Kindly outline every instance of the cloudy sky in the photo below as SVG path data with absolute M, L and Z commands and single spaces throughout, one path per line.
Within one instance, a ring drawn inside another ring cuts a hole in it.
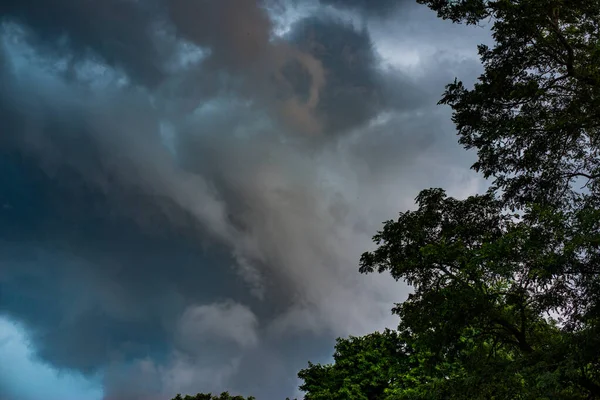
M 358 273 L 359 254 L 372 248 L 371 238 L 384 221 L 411 207 L 419 189 L 442 186 L 459 198 L 482 190 L 484 183 L 468 169 L 475 156 L 460 149 L 447 108 L 436 105 L 445 85 L 458 76 L 469 85 L 481 72 L 475 45 L 490 41 L 486 28 L 460 26 L 439 20 L 434 13 L 410 0 L 146 0 L 5 0 L 0 3 L 0 361 L 0 400 L 167 400 L 175 394 L 225 390 L 270 400 L 298 395 L 296 373 L 309 361 L 328 362 L 335 337 L 362 334 L 398 323 L 389 310 L 406 296 L 408 289 L 388 276 L 363 276 Z

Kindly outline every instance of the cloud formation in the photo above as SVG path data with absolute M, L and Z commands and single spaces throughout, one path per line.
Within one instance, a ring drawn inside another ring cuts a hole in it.
M 348 8 L 363 15 L 370 16 L 382 17 L 394 11 L 401 6 L 405 6 L 410 3 L 410 0 L 321 0 L 322 4 L 333 6 L 337 8 L 346 9 Z
M 0 357 L 3 361 L 0 367 L 0 398 L 5 399 L 36 400 L 41 398 L 52 399 L 61 399 L 76 398 L 81 400 L 101 398 L 102 393 L 97 382 L 87 382 L 80 374 L 59 373 L 36 358 L 22 330 L 17 326 L 4 319 L 0 318 Z M 35 385 L 31 381 L 31 377 L 35 377 Z
M 119 0 L 110 0 L 99 2 L 77 2 L 69 0 L 6 0 L 0 6 L 0 14 L 5 22 L 17 23 L 26 32 L 25 39 L 42 51 L 67 58 L 69 62 L 75 63 L 89 56 L 89 52 L 99 56 L 110 65 L 121 68 L 128 72 L 130 77 L 148 84 L 153 84 L 163 79 L 165 71 L 163 63 L 173 50 L 167 46 L 158 46 L 161 23 L 165 20 L 157 17 L 156 10 L 161 6 L 154 1 L 142 2 Z
M 271 399 L 294 395 L 297 370 L 309 360 L 327 360 L 335 336 L 364 333 L 397 323 L 388 310 L 407 293 L 407 288 L 385 276 L 359 276 L 357 260 L 382 222 L 409 206 L 420 188 L 443 185 L 459 197 L 477 190 L 481 182 L 468 171 L 469 161 L 459 153 L 447 110 L 435 106 L 444 84 L 458 74 L 473 77 L 479 72 L 468 28 L 448 28 L 449 43 L 431 34 L 446 28 L 431 12 L 407 2 L 397 2 L 389 14 L 384 2 L 304 2 L 296 9 L 284 2 L 179 0 L 142 2 L 111 0 L 87 6 L 73 0 L 34 1 L 4 1 L 0 7 L 0 217 L 0 314 L 24 326 L 38 357 L 57 370 L 102 377 L 105 400 L 167 398 L 178 392 L 230 390 Z M 293 21 L 278 35 L 285 12 Z M 347 12 L 364 17 L 348 21 Z

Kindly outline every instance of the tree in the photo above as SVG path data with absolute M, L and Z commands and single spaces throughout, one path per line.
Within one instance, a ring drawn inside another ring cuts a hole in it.
M 422 369 L 419 364 L 419 354 L 411 351 L 401 339 L 396 331 L 387 330 L 382 333 L 377 332 L 360 337 L 339 338 L 336 343 L 333 363 L 324 365 L 309 363 L 308 367 L 297 374 L 304 382 L 299 388 L 305 392 L 304 400 L 335 400 L 358 399 L 371 400 L 414 399 L 427 399 L 430 393 L 427 389 L 428 380 L 422 373 Z
M 473 89 L 468 89 L 458 80 L 448 86 L 441 103 L 451 106 L 461 143 L 468 149 L 477 149 L 478 161 L 472 166 L 487 178 L 492 177 L 497 188 L 504 191 L 505 199 L 516 206 L 526 203 L 563 203 L 582 196 L 581 191 L 574 197 L 574 190 L 585 184 L 587 191 L 583 196 L 597 203 L 600 196 L 600 0 L 417 0 L 438 12 L 439 17 L 474 24 L 486 19 L 493 21 L 492 28 L 495 47 L 479 46 L 479 52 L 485 71 Z
M 493 181 L 492 191 L 499 195 L 476 196 L 461 202 L 446 198 L 442 191 L 423 191 L 419 198 L 419 212 L 402 214 L 397 222 L 388 222 L 376 239 L 383 245 L 376 252 L 364 254 L 361 267 L 364 272 L 389 270 L 396 279 L 404 279 L 416 286 L 415 294 L 395 310 L 402 316 L 401 329 L 411 340 L 433 350 L 439 360 L 461 361 L 463 366 L 470 365 L 464 378 L 471 382 L 483 373 L 464 357 L 477 349 L 493 347 L 495 360 L 506 366 L 492 371 L 511 371 L 523 377 L 521 388 L 544 387 L 544 395 L 561 398 L 583 396 L 600 397 L 599 357 L 600 309 L 600 6 L 599 0 L 417 0 L 456 23 L 476 24 L 489 19 L 495 41 L 494 47 L 478 46 L 485 71 L 471 90 L 457 80 L 448 86 L 440 103 L 451 106 L 461 145 L 478 152 L 474 169 Z M 519 216 L 508 214 L 515 209 L 523 211 Z M 447 387 L 457 379 L 446 379 Z M 454 227 L 446 224 L 455 218 Z
M 411 363 L 409 358 L 403 352 L 403 346 L 395 331 L 386 330 L 382 333 L 377 332 L 361 337 L 352 337 L 345 339 L 337 339 L 333 363 L 325 365 L 309 363 L 308 368 L 301 370 L 298 375 L 304 382 L 299 388 L 307 394 L 303 397 L 307 400 L 333 400 L 337 399 L 378 400 L 387 398 L 387 390 L 398 383 L 410 371 Z
M 418 210 L 401 213 L 397 221 L 388 221 L 374 239 L 378 247 L 375 251 L 362 254 L 360 271 L 364 273 L 389 271 L 396 280 L 403 279 L 415 289 L 404 303 L 398 304 L 394 310 L 400 317 L 399 333 L 408 345 L 426 359 L 423 365 L 430 366 L 425 373 L 439 398 L 466 399 L 525 399 L 556 398 L 567 399 L 600 398 L 600 377 L 598 366 L 599 345 L 597 325 L 587 323 L 574 330 L 553 315 L 563 315 L 584 306 L 578 287 L 565 279 L 565 271 L 579 266 L 578 247 L 564 248 L 565 239 L 570 233 L 562 214 L 557 214 L 542 208 L 527 208 L 525 218 L 505 212 L 502 202 L 490 193 L 459 200 L 448 197 L 441 188 L 422 191 L 417 198 Z

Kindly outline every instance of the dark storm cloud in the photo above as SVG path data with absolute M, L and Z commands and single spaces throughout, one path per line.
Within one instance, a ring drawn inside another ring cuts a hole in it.
M 320 0 L 321 4 L 331 5 L 335 7 L 342 8 L 353 9 L 363 14 L 382 17 L 387 15 L 391 12 L 410 1 L 406 0 Z
M 92 371 L 105 364 L 117 353 L 124 357 L 132 357 L 161 351 L 161 343 L 168 342 L 176 317 L 169 321 L 168 315 L 178 316 L 185 304 L 210 301 L 220 296 L 233 295 L 243 288 L 231 269 L 227 254 L 215 249 L 209 254 L 188 237 L 169 228 L 174 219 L 161 216 L 160 201 L 145 193 L 135 198 L 136 209 L 123 198 L 104 193 L 81 176 L 82 171 L 67 167 L 48 176 L 47 169 L 41 169 L 38 160 L 3 151 L 0 179 L 0 227 L 0 263 L 2 267 L 0 312 L 5 312 L 33 328 L 33 335 L 42 357 L 57 366 Z M 102 168 L 98 159 L 90 162 L 97 170 Z M 136 222 L 143 218 L 145 230 Z M 139 205 L 146 207 L 140 215 Z M 128 195 L 136 195 L 128 188 Z M 65 155 L 72 158 L 72 151 Z M 133 214 L 135 221 L 127 217 Z
M 132 398 L 131 394 L 157 381 L 165 394 L 180 390 L 219 390 L 237 382 L 255 383 L 237 377 L 237 359 L 226 352 L 205 328 L 197 331 L 200 350 L 203 336 L 210 334 L 212 352 L 190 352 L 189 339 L 179 343 L 179 327 L 189 307 L 213 307 L 222 314 L 221 300 L 253 306 L 251 313 L 261 320 L 261 333 L 291 309 L 300 316 L 290 321 L 301 326 L 327 294 L 329 285 L 341 271 L 317 272 L 342 248 L 326 245 L 327 231 L 321 224 L 329 218 L 315 207 L 318 193 L 303 176 L 290 179 L 305 166 L 299 157 L 293 166 L 292 148 L 268 144 L 272 136 L 250 141 L 236 140 L 232 133 L 242 125 L 252 129 L 250 117 L 235 105 L 225 113 L 227 124 L 218 125 L 218 115 L 191 116 L 188 134 L 202 133 L 206 139 L 188 150 L 190 157 L 201 157 L 214 150 L 221 156 L 220 177 L 206 164 L 191 172 L 179 169 L 160 137 L 160 113 L 143 93 L 128 88 L 109 88 L 99 91 L 71 86 L 34 67 L 4 68 L 0 113 L 3 117 L 1 185 L 1 312 L 28 326 L 40 357 L 57 367 L 90 372 L 107 370 L 106 385 L 110 398 Z M 289 289 L 290 298 L 267 291 L 267 302 L 259 302 L 248 289 L 248 285 Z M 335 318 L 328 309 L 303 329 L 333 329 Z M 262 345 L 255 354 L 284 352 L 287 343 Z M 227 182 L 229 191 L 215 196 L 206 180 Z M 116 378 L 125 371 L 139 377 L 139 387 L 130 381 L 123 387 Z M 304 352 L 285 362 L 295 370 L 305 363 Z M 263 163 L 263 155 L 280 150 L 273 169 Z M 254 279 L 256 264 L 270 275 L 266 282 Z M 285 320 L 278 323 L 277 337 L 291 324 Z M 350 291 L 345 288 L 337 302 L 347 302 Z M 258 335 L 255 324 L 251 322 L 247 336 Z M 311 282 L 315 273 L 321 274 L 320 286 Z M 229 224 L 227 214 L 241 223 Z
M 270 49 L 271 21 L 266 11 L 257 0 L 238 1 L 234 0 L 222 0 L 217 2 L 192 0 L 172 0 L 167 3 L 171 19 L 181 34 L 201 46 L 210 48 L 213 52 L 210 56 L 218 66 L 241 70 L 263 63 Z
M 314 58 L 278 39 L 272 40 L 272 22 L 261 1 L 255 0 L 240 1 L 232 0 L 225 0 L 217 2 L 189 0 L 173 0 L 168 2 L 169 15 L 179 34 L 201 47 L 210 49 L 210 54 L 204 66 L 205 70 L 215 73 L 233 75 L 232 81 L 239 80 L 237 88 L 238 94 L 266 104 L 278 118 L 286 123 L 288 127 L 313 134 L 322 132 L 322 125 L 312 114 L 319 101 L 319 92 L 324 82 L 322 67 Z M 297 96 L 294 92 L 284 98 L 277 94 L 290 85 L 282 69 L 291 63 L 299 64 L 308 75 L 307 96 Z
M 78 58 L 85 57 L 89 51 L 100 56 L 109 64 L 124 68 L 135 80 L 154 85 L 163 78 L 165 58 L 171 50 L 167 48 L 162 48 L 167 54 L 162 54 L 157 45 L 158 38 L 155 34 L 160 27 L 161 22 L 153 11 L 158 7 L 155 1 L 143 2 L 124 0 L 82 1 L 59 0 L 3 0 L 0 4 L 0 21 L 20 23 L 31 32 L 29 39 L 46 51 L 57 52 L 63 56 Z
M 440 156 L 452 144 L 447 114 L 433 112 L 442 83 L 457 71 L 470 71 L 471 63 L 447 57 L 441 62 L 429 57 L 416 75 L 396 65 L 386 67 L 370 31 L 330 18 L 308 16 L 296 23 L 286 37 L 273 37 L 271 17 L 258 1 L 173 0 L 162 4 L 112 0 L 96 4 L 53 0 L 46 16 L 33 1 L 1 3 L 2 18 L 26 30 L 3 29 L 0 63 L 0 313 L 20 322 L 28 329 L 39 357 L 53 366 L 103 374 L 106 400 L 164 398 L 178 392 L 231 390 L 271 398 L 293 395 L 294 373 L 310 359 L 320 361 L 329 355 L 333 336 L 364 333 L 396 322 L 388 310 L 404 290 L 386 277 L 359 277 L 355 263 L 381 222 L 408 205 L 425 180 L 455 181 L 446 174 L 452 162 Z M 170 40 L 182 47 L 182 38 L 203 49 L 205 59 L 180 72 L 163 73 L 173 50 L 161 47 Z M 71 53 L 74 67 L 91 78 L 69 77 L 59 65 Z M 148 31 L 157 23 L 177 39 L 158 38 Z M 132 82 L 148 85 L 124 85 L 112 66 L 123 67 Z M 63 33 L 71 39 L 68 45 L 60 44 Z
M 318 114 L 324 122 L 325 130 L 330 133 L 340 132 L 361 124 L 371 118 L 380 110 L 382 101 L 377 79 L 377 57 L 375 53 L 368 33 L 364 30 L 358 30 L 350 24 L 334 19 L 314 17 L 309 17 L 298 22 L 294 25 L 288 39 L 302 50 L 310 54 L 322 63 L 326 75 L 326 82 L 320 94 L 317 110 Z
M 44 81 L 27 84 L 3 75 L 7 82 L 0 96 L 0 114 L 3 118 L 2 152 L 0 174 L 0 247 L 2 311 L 30 326 L 41 356 L 56 366 L 92 371 L 109 362 L 115 353 L 127 358 L 160 350 L 160 344 L 169 340 L 171 327 L 186 304 L 208 302 L 215 298 L 240 292 L 242 286 L 230 267 L 233 262 L 226 251 L 220 251 L 213 241 L 210 255 L 203 248 L 192 213 L 173 197 L 174 192 L 161 186 L 166 184 L 164 154 L 152 147 L 159 142 L 158 123 L 148 102 L 134 94 L 129 99 L 125 93 L 87 102 L 81 97 L 90 94 L 68 91 L 62 85 L 44 87 Z M 200 194 L 196 201 L 204 202 Z
M 405 112 L 419 108 L 432 99 L 430 76 L 422 81 L 397 68 L 382 68 L 382 57 L 377 53 L 370 35 L 366 27 L 358 28 L 353 24 L 334 17 L 308 17 L 295 23 L 288 35 L 288 40 L 301 50 L 309 54 L 322 64 L 325 75 L 325 83 L 320 92 L 319 101 L 316 112 L 323 124 L 328 135 L 334 136 L 362 126 L 381 112 L 399 110 Z M 296 93 L 302 93 L 302 88 L 306 88 L 306 74 L 301 70 L 295 72 Z M 440 64 L 438 71 L 444 75 L 442 79 L 447 79 Z M 440 91 L 440 86 L 435 86 L 434 96 Z

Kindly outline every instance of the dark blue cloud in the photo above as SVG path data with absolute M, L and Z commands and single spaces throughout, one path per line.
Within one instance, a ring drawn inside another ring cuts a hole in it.
M 32 159 L 28 159 L 21 154 L 3 149 L 0 159 L 0 259 L 5 277 L 0 283 L 0 312 L 35 328 L 32 333 L 42 357 L 57 366 L 93 372 L 110 360 L 111 352 L 118 351 L 125 357 L 137 357 L 152 353 L 160 354 L 160 347 L 170 339 L 173 327 L 167 325 L 164 315 L 180 313 L 185 304 L 208 302 L 221 296 L 241 299 L 244 287 L 229 266 L 234 262 L 214 245 L 212 252 L 203 251 L 192 238 L 181 231 L 170 231 L 170 224 L 158 213 L 149 225 L 155 224 L 156 230 L 143 228 L 111 203 L 107 196 L 88 186 L 75 171 L 61 171 L 51 177 Z M 93 297 L 111 289 L 114 284 L 115 305 L 107 307 L 102 302 L 111 298 Z M 81 304 L 83 311 L 71 317 L 65 317 L 78 307 L 67 300 L 84 301 L 86 296 L 92 297 L 89 305 Z M 119 309 L 134 310 L 119 316 Z M 110 285 L 102 287 L 103 281 Z
M 102 2 L 11 0 L 0 3 L 0 173 L 0 316 L 22 324 L 39 359 L 58 370 L 102 375 L 106 398 L 130 400 L 185 391 L 234 390 L 271 399 L 293 395 L 298 368 L 329 357 L 334 336 L 371 328 L 385 318 L 398 289 L 383 290 L 372 281 L 362 281 L 355 268 L 361 248 L 369 244 L 370 226 L 388 215 L 386 195 L 362 171 L 363 164 L 374 171 L 400 170 L 439 142 L 440 119 L 429 114 L 441 89 L 431 89 L 439 70 L 457 66 L 433 63 L 418 79 L 399 69 L 383 68 L 369 31 L 332 18 L 310 16 L 297 22 L 285 38 L 272 37 L 270 16 L 258 0 L 234 8 L 235 1 L 151 1 L 109 0 Z M 207 50 L 205 60 L 177 73 L 167 67 L 186 39 Z M 391 2 L 328 1 L 323 2 L 370 15 L 381 14 Z M 284 114 L 323 125 L 322 134 L 311 137 L 287 120 Z M 378 177 L 400 193 L 411 178 L 401 181 L 395 173 Z M 163 125 L 170 125 L 174 137 L 166 149 Z M 384 114 L 403 115 L 378 125 L 372 122 Z M 308 107 L 317 82 L 320 86 L 314 108 Z M 118 69 L 124 69 L 130 82 L 117 81 Z M 83 80 L 74 70 L 93 76 Z
M 352 25 L 339 20 L 317 17 L 309 17 L 298 22 L 294 25 L 289 35 L 289 41 L 293 43 L 300 49 L 312 55 L 322 63 L 326 73 L 326 83 L 320 94 L 319 100 L 318 111 L 326 126 L 327 132 L 340 132 L 364 123 L 380 111 L 382 106 L 381 89 L 378 85 L 378 58 L 375 53 L 369 34 L 366 30 L 358 30 Z M 300 79 L 303 74 L 295 74 Z
M 157 38 L 153 35 L 160 26 L 161 20 L 156 18 L 156 1 L 142 2 L 119 0 L 107 0 L 100 2 L 79 2 L 68 0 L 5 0 L 0 3 L 0 21 L 19 23 L 30 31 L 29 38 L 43 50 L 69 57 L 84 58 L 89 52 L 99 55 L 108 63 L 125 69 L 134 80 L 149 84 L 156 84 L 164 78 L 165 56 L 169 55 L 170 49 L 157 46 Z
M 322 4 L 331 5 L 338 8 L 351 9 L 355 10 L 362 14 L 381 17 L 388 16 L 392 12 L 400 7 L 400 6 L 410 2 L 407 0 L 320 0 Z
M 230 248 L 212 237 L 190 212 L 165 194 L 152 192 L 153 185 L 135 183 L 137 179 L 151 182 L 159 177 L 135 169 L 135 154 L 128 154 L 131 160 L 118 160 L 119 144 L 126 145 L 130 136 L 143 140 L 156 140 L 158 122 L 144 101 L 132 104 L 122 98 L 108 105 L 77 97 L 77 91 L 65 91 L 56 101 L 41 84 L 34 93 L 27 90 L 28 86 L 6 70 L 0 78 L 13 83 L 0 96 L 0 113 L 4 122 L 0 145 L 0 315 L 25 326 L 37 356 L 58 370 L 77 371 L 90 376 L 112 370 L 122 371 L 108 376 L 104 386 L 114 398 L 126 398 L 152 382 L 158 391 L 166 389 L 154 377 L 141 379 L 135 386 L 129 379 L 124 387 L 116 377 L 129 373 L 125 366 L 149 358 L 158 366 L 169 365 L 176 349 L 179 318 L 188 307 L 226 300 L 249 306 L 259 321 L 269 321 L 289 307 L 288 291 L 274 279 L 275 290 L 266 302 L 256 298 L 235 267 L 237 262 Z M 244 371 L 234 371 L 229 378 L 238 388 L 284 396 L 297 384 L 292 378 L 310 354 L 330 346 L 330 336 L 297 339 L 292 345 L 286 340 L 271 340 L 248 353 L 242 362 Z M 239 352 L 235 346 L 209 342 L 199 350 L 202 363 L 215 364 L 215 369 Z M 252 365 L 268 355 L 278 360 L 267 373 L 259 373 Z M 223 194 L 235 205 L 236 189 L 231 185 Z M 289 380 L 274 387 L 268 384 L 274 376 Z M 227 387 L 185 386 L 200 390 L 219 390 Z M 245 371 L 257 371 L 250 379 Z M 97 112 L 112 119 L 97 118 Z M 137 136 L 127 129 L 144 132 Z M 43 81 L 40 76 L 30 75 L 34 80 Z M 224 169 L 229 162 L 221 159 Z M 149 165 L 159 160 L 147 159 Z M 132 176 L 133 182 L 123 177 Z

